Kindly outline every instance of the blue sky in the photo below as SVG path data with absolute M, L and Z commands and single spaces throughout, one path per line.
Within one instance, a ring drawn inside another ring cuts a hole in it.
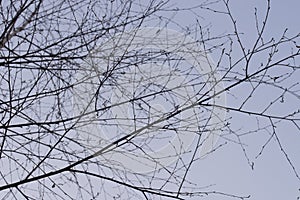
M 300 173 L 299 144 L 299 130 L 292 123 L 284 122 L 276 124 L 277 137 L 281 141 L 280 146 L 273 137 L 264 150 L 262 155 L 259 153 L 272 134 L 272 128 L 268 119 L 258 119 L 253 116 L 233 112 L 229 112 L 227 117 L 231 130 L 241 133 L 253 130 L 253 133 L 244 135 L 241 142 L 245 145 L 247 155 L 249 160 L 245 156 L 241 145 L 233 142 L 237 139 L 234 134 L 229 134 L 229 129 L 224 129 L 224 134 L 218 144 L 223 146 L 213 153 L 194 163 L 187 178 L 187 187 L 190 180 L 195 186 L 205 192 L 219 192 L 229 195 L 210 195 L 201 199 L 208 200 L 233 199 L 231 195 L 244 196 L 252 195 L 250 200 L 270 199 L 275 200 L 289 199 L 296 200 L 300 195 L 300 180 L 296 177 L 281 148 L 285 150 L 298 173 Z M 172 8 L 178 7 L 179 12 L 173 11 L 159 12 L 159 14 L 172 18 L 167 27 L 180 32 L 188 28 L 195 30 L 196 18 L 204 28 L 209 28 L 211 36 L 225 35 L 233 32 L 233 25 L 228 16 L 205 9 L 197 8 L 191 10 L 183 8 L 191 8 L 206 0 L 170 0 L 168 4 Z M 271 0 L 271 9 L 264 36 L 266 41 L 273 37 L 277 41 L 281 38 L 284 30 L 288 29 L 287 36 L 299 35 L 300 25 L 299 16 L 300 0 Z M 236 21 L 242 41 L 246 48 L 251 49 L 257 37 L 254 12 L 256 7 L 260 25 L 266 10 L 267 0 L 230 0 L 230 6 L 233 16 Z M 263 109 L 278 95 L 278 91 L 261 86 L 254 94 L 250 101 L 245 104 L 246 109 L 254 111 Z M 300 101 L 295 96 L 286 95 L 282 104 L 278 103 L 268 111 L 282 115 L 300 108 Z M 229 91 L 227 95 L 227 106 L 238 107 L 242 103 L 249 93 L 249 85 L 242 85 Z M 249 69 L 254 70 L 269 57 L 265 53 L 255 57 Z M 144 25 L 164 27 L 160 22 L 159 17 L 153 16 Z M 294 83 L 299 82 L 299 73 L 286 79 L 285 86 L 287 87 Z M 243 54 L 235 43 L 232 54 L 233 59 L 239 59 Z M 276 58 L 289 54 L 292 46 L 283 46 Z M 219 58 L 221 49 L 217 49 L 210 54 L 215 63 Z M 220 3 L 210 6 L 220 12 L 225 9 L 224 4 Z M 286 69 L 280 68 L 271 73 L 284 74 Z M 210 45 L 222 42 L 222 39 L 206 43 Z M 147 4 L 149 0 L 136 0 L 135 2 L 143 1 L 143 5 Z M 267 125 L 270 127 L 256 131 L 257 127 L 263 127 Z M 225 69 L 227 61 L 223 61 L 221 68 Z M 293 89 L 299 94 L 299 84 Z M 225 86 L 232 83 L 223 81 Z M 75 188 L 68 188 L 72 193 Z M 223 46 L 228 48 L 228 42 Z M 251 162 L 255 163 L 251 169 Z M 199 39 L 199 34 L 195 37 Z M 193 117 L 197 115 L 192 113 Z
M 288 199 L 296 199 L 300 194 L 300 182 L 296 177 L 276 142 L 272 140 L 260 158 L 254 159 L 255 165 L 253 171 L 248 164 L 239 145 L 231 144 L 226 145 L 218 151 L 195 165 L 189 179 L 195 180 L 200 186 L 213 185 L 207 189 L 245 196 L 250 195 L 252 200 L 267 199 L 277 200 Z M 299 15 L 300 1 L 294 0 L 283 1 L 275 0 L 271 2 L 271 9 L 264 37 L 279 39 L 286 28 L 288 28 L 288 35 L 292 35 L 299 34 L 300 26 Z M 242 38 L 245 45 L 251 46 L 256 36 L 254 16 L 255 6 L 258 11 L 258 16 L 263 16 L 265 12 L 267 1 L 256 0 L 254 1 L 244 1 L 232 0 L 230 4 L 240 32 L 246 33 Z M 278 127 L 278 137 L 281 139 L 283 147 L 287 150 L 298 171 L 300 170 L 299 148 L 299 131 L 290 124 L 285 124 Z M 204 13 L 204 17 L 203 21 L 211 22 L 211 29 L 214 34 L 223 33 L 232 30 L 232 24 L 222 14 Z M 250 155 L 254 155 L 258 153 L 261 147 L 262 141 L 266 141 L 267 136 L 264 132 L 246 137 L 245 143 L 247 143 Z M 256 123 L 248 120 L 247 116 L 236 115 L 233 121 L 233 127 L 240 128 L 251 129 L 251 123 Z M 299 108 L 299 100 L 291 98 L 287 103 L 287 108 L 295 109 Z M 264 102 L 265 95 L 269 94 L 265 91 L 256 95 L 261 95 L 255 105 L 251 105 L 254 109 Z M 179 22 L 186 23 L 191 22 L 191 17 L 187 13 L 186 17 L 181 17 Z M 217 196 L 209 196 L 203 199 L 215 200 L 228 198 Z M 178 6 L 187 6 L 186 1 L 177 1 Z M 229 97 L 228 103 L 234 105 L 234 99 Z M 188 1 L 193 5 L 196 1 Z M 220 139 L 219 143 L 225 142 Z M 216 59 L 216 55 L 211 55 Z M 278 108 L 279 113 L 281 108 Z

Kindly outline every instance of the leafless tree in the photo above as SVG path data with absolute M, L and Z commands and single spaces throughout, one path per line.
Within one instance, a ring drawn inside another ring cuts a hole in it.
M 196 186 L 188 177 L 196 163 L 206 161 L 201 158 L 211 156 L 225 145 L 239 145 L 250 167 L 254 169 L 255 160 L 264 153 L 271 141 L 275 141 L 297 179 L 300 180 L 299 169 L 282 144 L 279 127 L 283 125 L 291 126 L 300 133 L 299 86 L 299 34 L 291 35 L 284 29 L 280 38 L 267 38 L 265 34 L 270 14 L 271 2 L 267 0 L 264 16 L 254 11 L 253 19 L 256 24 L 257 35 L 250 45 L 244 43 L 248 37 L 240 32 L 237 20 L 233 14 L 230 1 L 200 1 L 197 6 L 182 8 L 173 7 L 173 1 L 109 0 L 11 0 L 1 1 L 0 63 L 0 198 L 5 199 L 186 199 L 217 195 L 240 199 L 252 198 L 249 194 L 239 195 Z M 202 20 L 203 11 L 222 16 L 231 21 L 232 31 L 215 35 L 211 33 L 211 25 Z M 259 133 L 266 135 L 267 140 L 261 141 L 255 156 L 249 153 L 246 145 L 247 139 Z M 182 13 L 194 16 L 192 25 L 184 26 L 176 21 L 176 16 Z M 239 117 L 243 117 L 244 128 L 239 128 L 234 124 Z M 214 63 L 210 57 L 212 53 L 217 58 Z M 222 142 L 215 143 L 220 136 Z

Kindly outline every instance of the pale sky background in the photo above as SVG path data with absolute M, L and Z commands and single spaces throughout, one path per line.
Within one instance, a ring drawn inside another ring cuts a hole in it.
M 259 200 L 264 199 L 281 200 L 285 199 L 290 200 L 296 200 L 300 193 L 300 183 L 294 174 L 280 150 L 277 144 L 273 141 L 264 152 L 263 156 L 255 161 L 254 171 L 249 167 L 241 149 L 238 145 L 230 144 L 221 149 L 209 157 L 198 163 L 194 166 L 189 178 L 203 186 L 207 185 L 214 184 L 210 189 L 222 192 L 240 195 L 251 195 L 251 200 Z M 300 0 L 288 0 L 284 1 L 278 0 L 273 0 L 271 3 L 271 12 L 267 27 L 267 31 L 265 36 L 272 36 L 278 39 L 281 36 L 284 29 L 288 28 L 289 35 L 294 35 L 300 32 L 300 22 L 299 17 Z M 258 7 L 258 12 L 262 14 L 266 6 L 266 1 L 262 0 L 232 0 L 231 3 L 233 12 L 241 31 L 246 33 L 250 45 L 253 40 L 255 35 L 254 18 L 254 7 Z M 287 125 L 279 127 L 280 133 L 278 134 L 284 146 L 287 150 L 298 171 L 300 171 L 300 162 L 299 153 L 300 151 L 299 130 Z M 221 15 L 211 14 L 204 17 L 213 24 L 211 30 L 217 33 L 223 33 L 232 29 L 232 24 Z M 253 151 L 259 152 L 256 145 L 261 143 L 261 139 L 265 141 L 266 137 L 257 135 L 247 139 L 247 145 L 253 145 Z M 250 125 L 243 117 L 235 118 L 235 127 Z M 188 15 L 178 18 L 180 23 L 190 23 L 192 19 Z M 187 6 L 187 2 L 191 5 L 198 1 L 183 1 L 177 0 L 178 7 Z M 213 200 L 221 200 L 232 199 L 222 196 L 212 196 L 202 199 Z M 293 99 L 287 103 L 292 107 L 299 108 L 299 99 Z M 220 143 L 225 142 L 220 139 Z M 228 101 L 232 100 L 228 97 Z
M 265 150 L 263 155 L 255 161 L 254 171 L 251 169 L 247 162 L 239 145 L 229 143 L 211 155 L 200 161 L 195 163 L 187 180 L 197 183 L 198 188 L 213 185 L 203 191 L 215 191 L 244 196 L 252 195 L 250 200 L 296 200 L 300 195 L 300 182 L 295 176 L 291 168 L 274 140 Z M 300 0 L 271 0 L 271 12 L 267 27 L 266 38 L 271 37 L 279 38 L 286 27 L 289 35 L 294 35 L 300 32 L 300 23 L 299 16 Z M 251 45 L 256 35 L 254 16 L 254 7 L 258 7 L 258 14 L 264 14 L 266 5 L 266 0 L 231 0 L 231 5 L 234 16 L 237 20 L 240 31 L 246 33 L 245 44 Z M 298 130 L 291 126 L 287 125 L 278 127 L 278 134 L 292 161 L 300 174 L 300 134 Z M 211 31 L 213 35 L 231 32 L 232 28 L 232 24 L 222 15 L 209 12 L 196 13 L 204 17 L 202 22 L 211 23 Z M 264 134 L 260 135 L 248 136 L 246 141 L 252 154 L 250 155 L 256 155 L 268 137 Z M 189 12 L 182 12 L 175 16 L 174 20 L 179 24 L 187 26 L 195 23 L 195 16 Z M 250 130 L 252 121 L 246 121 L 249 119 L 239 115 L 238 114 L 232 124 L 232 128 L 238 128 L 243 127 Z M 171 0 L 170 4 L 178 8 L 190 7 L 199 4 L 200 0 Z M 193 199 L 214 200 L 229 200 L 234 198 L 217 195 L 210 195 L 206 197 Z M 291 109 L 300 109 L 299 99 L 289 99 L 288 103 Z M 227 100 L 229 105 L 235 105 L 234 99 L 229 96 Z M 258 99 L 263 103 L 265 93 Z M 218 55 L 212 54 L 211 56 L 216 60 Z M 260 105 L 249 105 L 254 108 Z M 226 142 L 220 139 L 219 144 Z M 236 92 L 242 92 L 241 88 Z
M 268 138 L 268 133 L 261 133 L 248 136 L 244 141 L 248 146 L 249 153 L 251 161 L 255 161 L 254 170 L 249 166 L 239 145 L 230 143 L 204 159 L 193 166 L 187 179 L 197 184 L 198 187 L 212 186 L 203 189 L 203 191 L 215 191 L 242 196 L 246 196 L 251 195 L 250 200 L 281 200 L 285 199 L 290 200 L 296 200 L 300 193 L 300 182 L 295 176 L 292 170 L 284 156 L 280 151 L 277 143 L 273 141 L 268 145 L 263 154 L 257 160 L 253 159 Z M 284 1 L 274 0 L 271 3 L 271 11 L 264 36 L 269 39 L 273 37 L 277 40 L 280 38 L 284 30 L 288 27 L 288 35 L 294 35 L 300 32 L 300 26 L 299 15 L 300 1 L 296 0 L 288 0 Z M 243 41 L 246 46 L 252 47 L 254 41 L 257 35 L 255 27 L 254 8 L 257 7 L 260 20 L 265 13 L 267 2 L 266 0 L 232 0 L 230 4 L 240 32 L 244 32 Z M 300 139 L 299 131 L 289 125 L 278 127 L 278 135 L 283 145 L 297 169 L 300 173 L 299 145 Z M 232 23 L 223 15 L 201 10 L 201 13 L 195 13 L 201 17 L 201 23 L 206 24 L 211 23 L 210 31 L 212 36 L 228 33 L 232 33 Z M 246 131 L 257 128 L 252 126 L 255 122 L 255 118 L 251 117 L 252 120 L 242 115 L 230 115 L 234 117 L 231 127 L 235 129 L 244 128 Z M 173 21 L 184 27 L 195 24 L 195 14 L 188 11 L 180 12 L 174 16 Z M 200 0 L 170 0 L 169 5 L 180 8 L 192 7 L 199 4 Z M 269 95 L 264 91 L 261 93 L 256 93 L 257 102 L 249 106 L 255 110 L 257 107 L 264 105 L 264 98 Z M 234 198 L 218 195 L 211 195 L 201 198 L 197 197 L 193 199 L 216 200 L 228 200 Z M 287 103 L 290 109 L 299 109 L 299 99 L 289 99 Z M 234 98 L 227 96 L 228 105 L 237 106 Z M 239 88 L 235 91 L 235 95 L 242 94 L 244 88 Z M 180 31 L 177 26 L 171 23 L 168 27 Z M 215 61 L 218 59 L 218 54 L 211 54 Z M 219 144 L 226 142 L 220 139 Z M 171 15 L 175 14 L 171 12 L 166 13 Z M 157 21 L 151 21 L 155 25 Z

